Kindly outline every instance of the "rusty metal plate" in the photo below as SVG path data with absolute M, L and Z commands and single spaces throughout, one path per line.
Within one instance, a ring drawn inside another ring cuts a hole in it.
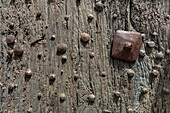
M 131 62 L 135 62 L 137 60 L 140 50 L 142 42 L 142 37 L 140 33 L 136 32 L 131 32 L 127 31 L 117 30 L 114 37 L 113 41 L 112 56 L 112 57 L 126 61 Z

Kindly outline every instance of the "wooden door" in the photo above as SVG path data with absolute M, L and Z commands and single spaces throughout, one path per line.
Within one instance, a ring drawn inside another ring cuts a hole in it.
M 170 67 L 169 63 L 170 59 L 170 24 L 170 0 L 79 0 L 0 0 L 0 7 L 0 70 L 1 74 L 0 93 L 0 109 L 1 113 L 104 113 L 130 113 L 134 112 L 139 113 L 170 113 L 170 98 L 169 93 L 170 85 Z M 143 58 L 141 55 L 135 63 L 130 63 L 120 60 L 112 58 L 111 53 L 113 38 L 116 30 L 135 31 L 142 33 L 143 39 L 141 50 L 145 50 L 146 54 Z M 129 78 L 129 69 L 133 69 L 134 73 L 133 78 Z M 87 33 L 83 43 L 81 37 L 83 33 Z M 88 34 L 90 38 L 88 39 Z M 14 42 L 13 44 L 9 42 Z

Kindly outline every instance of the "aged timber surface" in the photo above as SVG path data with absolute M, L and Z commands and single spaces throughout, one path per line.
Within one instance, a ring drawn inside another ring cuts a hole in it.
M 0 76 L 0 109 L 1 113 L 86 113 L 132 113 L 133 111 L 139 113 L 170 113 L 170 97 L 169 93 L 170 87 L 170 23 L 170 0 L 100 0 L 72 0 L 1 0 L 0 3 Z M 146 35 L 143 37 L 142 48 L 146 53 L 145 57 L 139 56 L 135 63 L 130 63 L 116 59 L 111 57 L 111 50 L 113 41 L 113 37 L 117 29 L 121 30 L 136 31 Z M 15 36 L 15 43 L 11 44 L 14 40 L 6 40 L 9 35 Z M 83 33 L 87 33 L 86 37 L 81 38 Z M 134 78 L 129 78 L 132 74 Z M 132 69 L 131 72 L 127 70 Z

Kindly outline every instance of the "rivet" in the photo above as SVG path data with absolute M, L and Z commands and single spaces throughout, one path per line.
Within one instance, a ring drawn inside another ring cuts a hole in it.
M 113 93 L 115 97 L 120 98 L 120 92 L 118 91 L 114 91 Z
M 66 44 L 62 43 L 60 44 L 58 44 L 57 47 L 57 52 L 62 53 L 66 52 L 67 46 Z
M 83 33 L 81 36 L 81 40 L 86 43 L 89 41 L 90 37 L 90 35 L 86 33 Z
M 95 95 L 94 94 L 90 94 L 88 97 L 89 102 L 94 102 L 95 100 Z
M 128 69 L 127 72 L 128 77 L 131 78 L 133 77 L 135 72 L 131 69 Z
M 62 57 L 62 63 L 66 62 L 67 61 L 67 57 L 68 56 L 64 55 Z
M 148 40 L 147 45 L 151 48 L 155 47 L 155 43 L 153 41 L 149 41 Z
M 139 52 L 140 56 L 144 57 L 146 54 L 147 53 L 143 50 L 140 50 L 140 54 Z
M 115 19 L 119 16 L 117 14 L 113 14 L 113 19 Z
M 104 8 L 104 4 L 100 1 L 97 1 L 99 2 L 96 2 L 95 6 L 95 10 L 98 12 L 102 12 Z
M 27 77 L 31 77 L 32 75 L 32 71 L 29 69 L 28 68 L 25 72 L 25 76 Z
M 94 57 L 94 53 L 92 52 L 91 51 L 89 55 L 91 59 L 92 58 Z
M 60 100 L 61 102 L 65 101 L 66 97 L 65 93 L 61 93 L 60 96 Z
M 7 54 L 10 56 L 14 55 L 13 54 L 13 50 L 7 50 Z
M 14 54 L 19 56 L 20 55 L 24 54 L 23 53 L 23 49 L 21 47 L 17 46 L 14 48 Z
M 56 75 L 54 74 L 50 74 L 49 79 L 51 80 L 55 80 Z
M 102 77 L 105 77 L 107 75 L 105 71 L 104 70 L 101 74 Z
M 142 88 L 141 91 L 142 94 L 146 94 L 148 92 L 147 88 Z
M 157 54 L 156 52 L 156 58 L 159 59 L 163 59 L 164 58 L 164 54 L 162 52 L 158 52 Z
M 170 90 L 166 88 L 163 88 L 163 91 L 167 96 L 170 92 Z
M 56 36 L 54 35 L 52 35 L 51 38 L 51 40 L 55 40 Z
M 88 15 L 88 20 L 93 20 L 94 18 L 95 17 L 91 14 Z
M 159 75 L 159 72 L 156 70 L 152 70 L 152 74 L 155 76 Z
M 14 43 L 15 40 L 15 36 L 13 35 L 9 35 L 8 37 L 7 35 L 6 41 L 9 45 L 10 44 Z

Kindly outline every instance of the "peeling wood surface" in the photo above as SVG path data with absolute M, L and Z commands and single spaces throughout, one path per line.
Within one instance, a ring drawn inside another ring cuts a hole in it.
M 0 53 L 0 70 L 1 74 L 0 95 L 0 111 L 3 113 L 23 113 L 27 112 L 38 113 L 100 113 L 110 111 L 110 113 L 125 113 L 131 110 L 138 113 L 170 113 L 170 97 L 168 93 L 170 89 L 170 56 L 167 51 L 170 47 L 170 14 L 170 0 L 103 0 L 105 7 L 100 13 L 94 10 L 96 0 L 0 0 Z M 130 63 L 116 59 L 111 58 L 111 51 L 114 33 L 119 29 L 129 31 L 135 31 L 145 34 L 141 49 L 146 51 L 146 57 L 139 56 L 135 63 Z M 67 58 L 67 62 L 62 62 L 62 58 L 63 54 L 57 54 L 57 45 L 62 43 L 67 45 L 66 54 Z M 20 46 L 24 51 L 22 56 L 13 55 L 12 58 L 8 56 L 7 51 L 12 49 L 16 46 Z M 6 37 L 11 34 L 16 37 L 15 44 L 9 45 L 6 42 Z M 87 33 L 91 36 L 89 42 L 85 44 L 81 40 L 81 33 Z M 127 69 L 133 69 L 135 73 L 133 78 L 130 80 L 127 74 Z M 25 71 L 30 68 L 33 75 L 28 79 L 25 78 Z M 154 41 L 156 46 L 153 48 L 148 48 L 147 41 Z M 89 103 L 88 99 L 90 94 L 94 94 L 95 98 L 94 103 Z M 48 79 L 53 72 L 56 76 L 55 81 L 51 83 Z M 161 51 L 164 55 L 164 59 L 157 59 L 156 54 Z M 94 19 L 88 21 L 88 14 L 93 14 Z M 154 69 L 160 73 L 156 76 L 151 74 Z M 14 83 L 14 89 L 10 93 L 9 88 Z M 61 103 L 61 96 L 66 100 Z M 143 94 L 145 91 L 143 88 L 147 89 L 147 93 Z M 13 28 L 10 28 L 13 22 L 14 24 Z M 52 35 L 55 35 L 54 39 L 51 39 Z M 76 76 L 78 79 L 74 80 Z

